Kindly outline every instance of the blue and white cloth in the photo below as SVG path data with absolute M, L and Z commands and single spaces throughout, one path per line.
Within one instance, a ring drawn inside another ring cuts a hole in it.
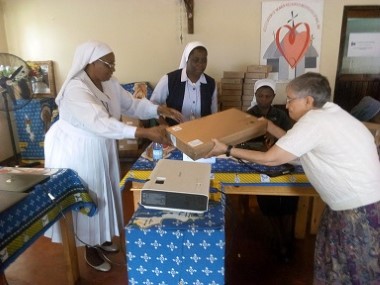
M 224 284 L 225 276 L 225 203 L 223 198 L 221 202 L 210 201 L 209 210 L 203 214 L 199 214 L 153 210 L 149 210 L 140 206 L 128 224 L 125 229 L 126 235 L 128 278 L 129 284 L 157 284 L 161 285 L 184 284 L 207 284 L 220 285 Z

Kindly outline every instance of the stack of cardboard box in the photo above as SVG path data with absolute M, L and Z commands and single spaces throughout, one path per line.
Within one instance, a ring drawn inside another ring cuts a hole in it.
M 247 71 L 245 72 L 243 88 L 242 101 L 242 110 L 245 111 L 249 108 L 254 96 L 254 85 L 257 80 L 267 78 L 268 74 L 271 70 L 271 66 L 269 65 L 250 65 L 248 66 L 247 67 Z
M 141 143 L 141 140 L 137 139 L 122 139 L 121 141 L 120 139 L 118 143 L 119 147 L 119 151 L 123 151 L 138 150 Z M 140 127 L 142 126 L 142 122 L 139 119 L 126 116 L 122 116 L 122 122 L 126 124 L 131 126 Z
M 144 98 L 148 98 L 148 92 L 151 96 L 152 90 L 147 82 L 134 82 L 132 83 L 122 84 L 122 87 L 133 95 L 134 98 L 140 99 Z M 138 150 L 142 143 L 142 139 L 123 139 L 118 141 L 119 152 L 128 151 L 133 151 Z M 121 117 L 121 121 L 126 124 L 132 126 L 141 127 L 145 124 L 139 119 L 122 115 Z
M 245 111 L 248 109 L 253 99 L 254 95 L 254 85 L 257 79 L 249 78 L 244 78 L 243 90 L 242 101 L 242 110 Z
M 220 110 L 225 110 L 231 108 L 236 108 L 241 109 L 241 101 L 243 85 L 244 72 L 230 71 L 225 71 L 221 80 L 221 91 L 219 96 Z
M 247 70 L 245 73 L 245 79 L 255 79 L 253 80 L 263 79 L 268 77 L 269 72 L 271 72 L 272 68 L 270 65 L 249 65 L 248 67 L 247 65 Z
M 254 93 L 254 85 L 257 80 L 267 78 L 269 73 L 272 69 L 270 65 L 248 65 L 246 71 L 247 72 L 233 71 L 224 71 L 223 76 L 221 79 L 221 88 L 219 94 L 219 99 L 220 111 L 225 110 L 231 108 L 237 108 L 246 111 L 249 107 L 253 99 Z

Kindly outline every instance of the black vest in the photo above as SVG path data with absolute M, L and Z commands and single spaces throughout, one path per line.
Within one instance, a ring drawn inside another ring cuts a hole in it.
M 184 98 L 186 82 L 181 82 L 181 77 L 182 69 L 181 69 L 168 73 L 168 88 L 169 94 L 166 100 L 167 106 L 175 109 L 182 112 L 182 109 Z M 201 84 L 201 92 L 200 96 L 201 108 L 201 116 L 211 115 L 211 109 L 212 97 L 215 87 L 215 80 L 208 75 L 204 74 L 206 78 L 207 84 Z M 177 122 L 167 117 L 166 120 L 170 126 L 177 124 Z

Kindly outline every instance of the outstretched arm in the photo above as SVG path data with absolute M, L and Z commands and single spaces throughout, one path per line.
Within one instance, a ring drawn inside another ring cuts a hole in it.
M 182 113 L 172 108 L 170 108 L 164 105 L 159 105 L 157 109 L 157 111 L 158 115 L 164 117 L 168 117 L 180 123 L 184 121 L 184 117 L 183 117 Z
M 160 126 L 158 126 L 147 128 L 142 128 L 138 127 L 136 130 L 135 135 L 136 138 L 146 138 L 152 141 L 158 142 L 162 144 L 169 145 L 173 144 L 172 143 L 167 135 L 166 128 L 165 124 Z
M 286 131 L 282 129 L 273 123 L 272 121 L 268 120 L 267 121 L 267 132 L 269 133 L 278 139 L 286 134 Z
M 253 162 L 264 165 L 272 166 L 284 164 L 289 162 L 297 158 L 296 156 L 284 150 L 276 145 L 272 146 L 267 152 L 263 152 L 244 149 L 236 148 L 233 147 L 230 151 L 230 155 L 234 157 Z M 214 144 L 215 142 L 214 148 L 205 156 L 208 157 L 217 156 L 226 153 L 227 149 L 227 145 L 222 143 L 215 139 L 213 139 Z

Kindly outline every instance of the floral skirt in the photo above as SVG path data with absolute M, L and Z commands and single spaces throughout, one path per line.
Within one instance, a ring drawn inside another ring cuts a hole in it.
M 380 284 L 380 201 L 369 205 L 350 210 L 340 211 L 333 211 L 327 205 L 323 214 L 316 239 L 314 262 L 314 285 L 341 285 L 371 285 Z

